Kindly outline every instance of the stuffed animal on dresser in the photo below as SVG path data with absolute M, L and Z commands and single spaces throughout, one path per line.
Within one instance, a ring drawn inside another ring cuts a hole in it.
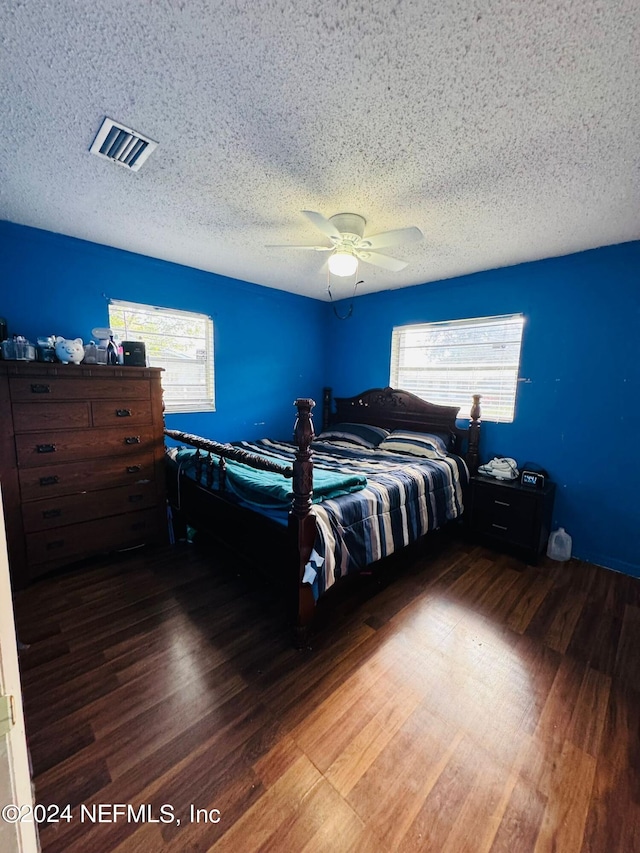
M 65 364 L 71 363 L 78 364 L 84 359 L 84 350 L 82 338 L 77 338 L 73 340 L 57 336 L 55 339 L 55 354 L 59 361 Z

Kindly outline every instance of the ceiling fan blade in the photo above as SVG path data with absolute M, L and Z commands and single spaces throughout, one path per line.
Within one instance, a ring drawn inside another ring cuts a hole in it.
M 361 252 L 357 249 L 355 253 L 359 259 L 371 264 L 393 272 L 398 272 L 402 270 L 408 265 L 407 262 L 376 252 L 371 252 L 367 251 Z
M 329 247 L 312 245 L 303 245 L 281 244 L 268 244 L 264 247 L 271 248 L 285 248 L 300 249 L 320 251 L 333 251 L 334 247 L 333 246 Z
M 401 245 L 419 241 L 423 239 L 423 235 L 420 229 L 416 227 L 409 227 L 405 228 L 384 232 L 363 238 L 360 242 L 359 248 L 377 250 L 383 248 Z
M 342 235 L 332 223 L 318 212 L 303 210 L 302 212 L 314 225 L 334 242 L 338 242 L 342 239 Z

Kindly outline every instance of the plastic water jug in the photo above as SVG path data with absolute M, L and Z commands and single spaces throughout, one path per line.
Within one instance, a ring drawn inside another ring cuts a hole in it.
M 566 561 L 571 558 L 572 540 L 571 536 L 561 527 L 550 534 L 547 550 L 547 556 L 552 559 L 558 561 Z

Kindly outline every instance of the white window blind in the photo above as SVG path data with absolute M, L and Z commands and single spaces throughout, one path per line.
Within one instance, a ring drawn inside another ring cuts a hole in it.
M 109 307 L 109 326 L 121 341 L 141 341 L 145 343 L 147 359 L 150 366 L 163 368 L 162 381 L 165 409 L 166 413 L 205 411 L 215 411 L 213 324 L 211 318 L 202 314 L 116 300 L 111 300 Z
M 520 314 L 404 326 L 393 328 L 390 379 L 391 386 L 409 391 L 424 399 L 437 404 L 460 406 L 460 417 L 469 417 L 473 394 L 482 394 L 481 407 L 483 421 L 512 422 L 514 417 L 524 316 Z

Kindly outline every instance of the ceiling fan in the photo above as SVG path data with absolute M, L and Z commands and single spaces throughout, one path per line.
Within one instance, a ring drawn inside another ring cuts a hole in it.
M 408 227 L 384 232 L 364 238 L 366 220 L 358 214 L 348 213 L 336 214 L 328 219 L 317 212 L 305 210 L 301 212 L 331 241 L 331 246 L 303 245 L 295 246 L 287 245 L 279 247 L 331 252 L 328 262 L 330 272 L 339 276 L 353 275 L 357 271 L 358 259 L 396 273 L 405 268 L 407 263 L 380 252 L 381 249 L 392 247 L 421 240 L 424 236 L 418 227 Z

